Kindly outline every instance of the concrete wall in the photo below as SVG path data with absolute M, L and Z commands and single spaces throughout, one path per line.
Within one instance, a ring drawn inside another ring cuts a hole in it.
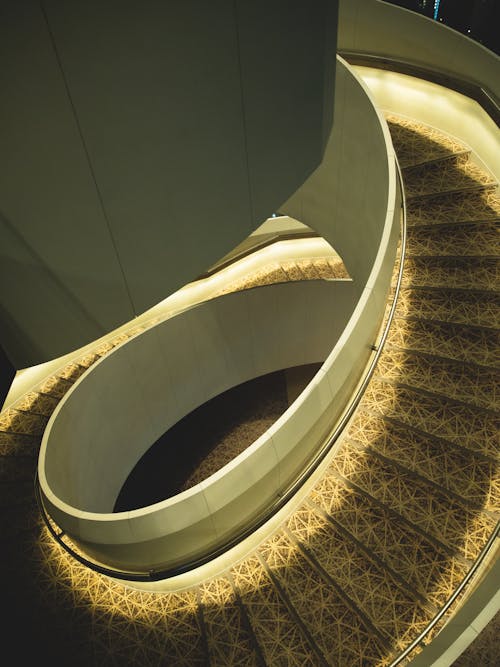
M 320 162 L 330 127 L 336 30 L 336 2 L 324 0 L 313 4 L 281 0 L 246 2 L 179 0 L 168 2 L 120 0 L 67 2 L 60 0 L 8 0 L 0 6 L 1 143 L 0 182 L 0 342 L 17 369 L 55 358 L 93 340 L 150 307 L 208 268 L 273 213 Z

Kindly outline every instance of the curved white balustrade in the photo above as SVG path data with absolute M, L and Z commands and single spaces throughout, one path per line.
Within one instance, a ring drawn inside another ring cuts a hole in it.
M 500 79 L 499 74 L 500 58 L 491 51 L 468 37 L 438 22 L 409 10 L 377 0 L 339 0 L 338 48 L 340 52 L 355 52 L 397 60 L 418 66 L 476 84 L 498 99 L 500 98 Z
M 335 420 L 339 418 L 371 355 L 385 307 L 399 233 L 400 215 L 394 155 L 387 128 L 364 87 L 346 64 L 338 58 L 333 132 L 322 164 L 282 209 L 316 230 L 339 251 L 354 281 L 347 283 L 315 281 L 274 285 L 213 299 L 165 321 L 118 347 L 82 376 L 53 413 L 43 438 L 39 464 L 39 478 L 43 500 L 52 518 L 89 555 L 103 564 L 132 571 L 174 567 L 201 556 L 230 539 L 285 491 L 311 459 Z M 141 456 L 162 433 L 197 406 L 239 382 L 279 369 L 325 359 L 324 364 L 311 383 L 269 431 L 229 464 L 197 486 L 153 506 L 122 513 L 111 512 L 123 482 Z
M 489 172 L 496 180 L 500 180 L 500 135 L 497 124 L 476 101 L 456 91 L 435 83 L 404 74 L 371 67 L 355 65 L 354 69 L 367 85 L 379 108 L 387 112 L 410 117 L 459 139 L 463 143 L 470 147 L 479 166 Z M 498 67 L 500 77 L 500 60 Z

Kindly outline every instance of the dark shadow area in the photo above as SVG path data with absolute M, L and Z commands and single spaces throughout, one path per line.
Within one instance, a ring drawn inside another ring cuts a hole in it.
M 129 475 L 119 494 L 114 507 L 115 512 L 128 511 L 156 503 L 189 488 L 214 473 L 243 451 L 270 427 L 289 406 L 289 382 L 295 385 L 292 389 L 297 390 L 296 380 L 287 377 L 287 370 L 281 370 L 251 380 L 228 390 L 200 406 L 180 420 L 157 440 L 141 458 Z M 302 378 L 303 388 L 312 378 L 322 364 L 311 364 L 303 368 Z
M 500 40 L 498 28 L 500 20 L 500 3 L 496 0 L 441 0 L 437 2 L 433 0 L 384 0 L 387 2 L 416 12 L 450 27 L 485 46 L 497 54 L 500 54 Z
M 1 345 L 0 346 L 0 410 L 7 396 L 16 373 L 16 370 Z

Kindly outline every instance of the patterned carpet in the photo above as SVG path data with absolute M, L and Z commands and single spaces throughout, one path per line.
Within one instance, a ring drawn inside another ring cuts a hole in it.
M 408 192 L 408 259 L 396 317 L 376 372 L 337 455 L 304 501 L 269 538 L 239 562 L 232 563 L 217 576 L 178 593 L 144 593 L 94 573 L 72 560 L 53 541 L 40 519 L 33 494 L 33 479 L 41 433 L 53 408 L 74 380 L 106 349 L 99 349 L 45 384 L 41 391 L 0 415 L 1 540 L 6 566 L 4 586 L 4 640 L 16 654 L 16 664 L 30 664 L 31 649 L 54 665 L 117 666 L 217 666 L 230 665 L 377 667 L 388 664 L 418 635 L 456 588 L 483 548 L 499 518 L 498 431 L 498 243 L 496 229 L 500 215 L 500 202 L 489 178 L 471 163 L 465 147 L 420 124 L 390 116 L 390 128 Z M 477 660 L 474 644 L 455 664 L 492 666 L 491 631 L 488 627 Z

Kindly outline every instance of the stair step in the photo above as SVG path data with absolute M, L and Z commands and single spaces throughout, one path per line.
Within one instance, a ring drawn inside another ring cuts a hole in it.
M 303 259 L 298 262 L 305 279 L 310 279 L 316 280 L 321 278 L 320 274 L 316 267 L 315 261 L 308 259 Z
M 436 226 L 420 226 L 408 228 L 407 235 L 406 257 L 412 257 L 420 255 L 455 256 L 498 256 L 500 252 L 500 237 L 497 222 L 470 222 Z
M 496 459 L 500 451 L 498 436 L 500 421 L 495 413 L 458 402 L 448 397 L 382 380 L 374 376 L 364 395 L 360 407 L 377 415 L 389 417 L 434 436 L 439 437 L 487 456 Z
M 286 275 L 288 281 L 296 281 L 304 279 L 303 273 L 300 267 L 296 262 L 292 261 L 286 261 L 282 263 L 282 268 Z
M 404 287 L 424 286 L 469 289 L 491 291 L 498 291 L 500 286 L 499 265 L 499 258 L 481 257 L 453 257 L 419 256 L 406 259 L 402 283 Z
M 40 436 L 42 435 L 48 421 L 48 417 L 21 411 L 10 408 L 0 413 L 0 431 L 17 434 L 23 434 L 33 436 Z
M 432 604 L 438 607 L 443 604 L 463 578 L 469 566 L 465 559 L 452 556 L 450 552 L 406 521 L 396 512 L 373 501 L 373 499 L 346 485 L 338 477 L 325 476 L 310 495 L 311 500 L 308 506 L 304 506 L 289 519 L 289 527 L 301 540 L 307 542 L 309 533 L 317 534 L 326 519 L 349 533 L 407 582 L 409 586 L 425 597 Z
M 379 361 L 376 372 L 379 377 L 429 391 L 438 394 L 450 397 L 477 407 L 493 409 L 499 407 L 495 389 L 499 386 L 499 370 L 473 364 L 460 362 L 411 350 L 404 350 L 390 347 L 386 345 L 384 352 Z
M 469 190 L 481 186 L 490 185 L 495 182 L 486 172 L 470 161 L 468 153 L 463 153 L 450 158 L 430 162 L 417 166 L 404 168 L 403 175 L 405 193 L 407 200 L 416 197 L 420 197 L 453 191 Z
M 0 456 L 10 456 L 33 457 L 37 456 L 40 444 L 40 437 L 21 433 L 8 432 L 4 431 L 0 431 Z
M 434 165 L 446 168 L 448 162 L 457 165 L 468 162 L 471 156 L 471 150 L 467 148 L 463 147 L 460 150 L 457 145 L 457 150 L 442 155 L 438 155 L 429 159 L 422 159 L 418 162 L 402 166 L 400 162 L 403 179 L 406 181 L 407 177 L 411 177 L 413 170 L 417 170 L 422 168 L 431 167 Z
M 319 258 L 315 260 L 315 268 L 318 273 L 319 278 L 328 280 L 335 279 L 349 279 L 349 275 L 341 259 L 327 258 Z
M 287 282 L 322 279 L 326 280 L 337 279 L 348 279 L 349 277 L 342 260 L 318 257 L 311 259 L 288 260 L 280 262 L 274 262 L 227 285 L 217 293 L 219 295 L 265 285 Z
M 437 611 L 437 606 L 429 602 L 426 596 L 416 589 L 408 580 L 392 567 L 388 561 L 358 539 L 354 534 L 331 516 L 308 499 L 306 504 L 299 510 L 299 514 L 308 510 L 316 513 L 320 516 L 313 518 L 312 515 L 308 515 L 308 519 L 313 523 L 310 525 L 317 525 L 319 519 L 322 524 L 326 521 L 326 524 L 331 524 L 335 531 L 339 532 L 347 543 L 352 543 L 355 549 L 362 552 L 368 559 L 376 564 L 379 569 L 386 571 L 393 581 L 403 590 L 405 594 L 409 594 L 415 601 L 419 603 L 427 610 L 433 612 Z M 293 539 L 300 543 L 305 541 L 300 536 L 302 524 L 301 519 L 297 522 L 293 516 L 286 528 L 287 533 L 293 535 Z M 310 535 L 310 530 L 305 537 L 306 543 Z
M 436 205 L 437 201 L 444 197 L 455 197 L 472 196 L 478 193 L 485 195 L 492 191 L 496 192 L 496 183 L 486 183 L 484 184 L 472 184 L 467 187 L 455 187 L 451 186 L 445 189 L 440 190 L 436 192 L 423 193 L 407 197 L 406 202 L 410 204 L 415 201 L 432 208 Z M 466 220 L 461 219 L 453 221 L 458 222 L 465 222 Z M 413 220 L 410 218 L 410 225 L 413 226 Z M 483 219 L 490 219 L 487 215 Z M 476 216 L 475 221 L 479 220 Z
M 424 286 L 420 287 L 412 286 L 406 286 L 401 289 L 399 296 L 397 310 L 398 314 L 402 316 L 413 316 L 418 318 L 431 320 L 435 319 L 441 321 L 493 328 L 500 326 L 500 294 L 477 290 L 469 290 L 458 288 Z
M 494 220 L 498 220 L 500 216 L 500 199 L 493 184 L 489 186 L 483 186 L 467 191 L 430 195 L 426 197 L 411 199 L 407 202 L 407 220 L 409 226 L 418 225 L 434 225 L 443 223 Z
M 316 533 L 307 535 L 305 543 L 291 530 L 292 539 L 298 546 L 298 551 L 305 555 L 304 568 L 308 566 L 317 570 L 321 576 L 350 601 L 360 618 L 378 634 L 379 640 L 385 644 L 389 650 L 400 650 L 419 631 L 424 628 L 436 611 L 430 607 L 424 608 L 412 593 L 402 587 L 400 581 L 392 576 L 387 570 L 381 567 L 359 547 L 355 541 L 346 539 L 346 533 L 333 523 L 318 515 L 316 522 Z M 295 554 L 290 557 L 284 539 L 280 535 L 271 554 L 273 565 L 287 576 L 289 567 L 288 562 L 294 558 Z M 301 571 L 296 574 L 300 586 Z M 281 547 L 284 553 L 279 550 L 276 556 L 276 547 Z M 393 643 L 395 637 L 399 638 L 395 647 Z
M 349 429 L 349 439 L 363 447 L 372 449 L 385 457 L 414 472 L 423 478 L 461 498 L 468 505 L 474 508 L 483 509 L 493 512 L 498 511 L 500 496 L 500 480 L 496 474 L 497 461 L 476 455 L 472 451 L 459 447 L 453 447 L 449 442 L 386 420 L 372 414 L 362 413 L 357 415 Z
M 389 114 L 386 116 L 393 144 L 402 168 L 445 157 L 457 153 L 463 152 L 465 147 L 462 143 L 426 125 Z
M 151 664 L 180 665 L 206 665 L 206 645 L 203 641 L 196 594 L 192 589 L 160 595 L 134 591 L 124 587 L 118 587 L 111 594 L 121 610 L 119 630 L 126 639 L 122 642 L 117 638 L 112 642 L 113 654 L 108 653 L 101 656 L 93 656 L 92 663 L 106 665 L 110 664 L 143 665 Z M 109 648 L 106 630 L 104 637 L 94 644 L 96 648 Z M 142 637 L 142 642 L 137 642 L 134 636 L 137 632 L 145 633 Z M 105 596 L 107 587 L 97 580 L 96 584 L 100 585 Z M 109 611 L 103 606 L 104 617 L 109 619 Z
M 86 369 L 93 365 L 93 364 L 100 359 L 101 355 L 97 351 L 93 351 L 86 354 L 80 358 L 79 358 L 77 364 Z M 105 346 L 105 351 L 110 350 L 112 346 L 110 343 Z
M 396 316 L 392 322 L 386 344 L 419 352 L 427 352 L 431 354 L 459 361 L 500 368 L 500 334 L 498 330 L 461 324 L 411 318 L 403 318 Z
M 206 581 L 199 586 L 200 605 L 202 609 L 204 626 L 206 635 L 209 664 L 218 665 L 265 665 L 261 650 L 254 636 L 243 606 L 229 579 L 224 576 Z
M 344 443 L 336 458 L 332 461 L 332 468 L 342 477 L 355 486 L 402 515 L 407 520 L 416 524 L 426 533 L 456 550 L 468 559 L 476 559 L 497 522 L 491 516 L 466 507 L 464 503 L 460 502 L 413 475 L 403 472 L 396 466 L 371 454 L 365 450 L 361 451 Z
M 328 665 L 335 664 L 351 664 L 360 657 L 356 650 L 361 644 L 364 655 L 371 648 L 370 657 L 380 659 L 386 650 L 387 637 L 372 624 L 371 620 L 347 594 L 336 579 L 306 556 L 303 551 L 281 531 L 275 538 L 268 541 L 259 550 L 262 558 L 270 572 L 274 575 L 296 611 L 317 643 Z M 332 626 L 334 622 L 339 630 L 348 624 L 352 626 L 349 635 L 340 632 L 332 633 Z M 311 605 L 311 591 L 317 600 L 322 602 L 318 605 Z
M 62 370 L 58 371 L 57 375 L 62 378 L 69 381 L 74 382 L 88 369 L 86 367 L 77 363 L 71 363 L 66 365 Z
M 272 580 L 257 556 L 252 555 L 231 569 L 231 575 L 240 598 L 244 606 L 256 640 L 261 648 L 266 664 L 287 665 L 299 667 L 303 666 L 317 667 L 320 659 L 313 646 L 309 642 L 296 620 L 280 596 Z M 343 604 L 340 609 L 344 610 Z M 332 619 L 334 613 L 332 608 Z
M 21 400 L 17 401 L 15 405 L 15 409 L 20 411 L 32 413 L 46 417 L 50 417 L 55 408 L 59 402 L 58 398 L 49 394 L 30 392 L 22 396 Z
M 43 394 L 47 394 L 58 399 L 61 399 L 73 385 L 73 381 L 67 379 L 63 377 L 57 376 L 52 376 L 45 381 L 38 390 L 38 392 Z M 96 357 L 96 359 L 100 357 Z

